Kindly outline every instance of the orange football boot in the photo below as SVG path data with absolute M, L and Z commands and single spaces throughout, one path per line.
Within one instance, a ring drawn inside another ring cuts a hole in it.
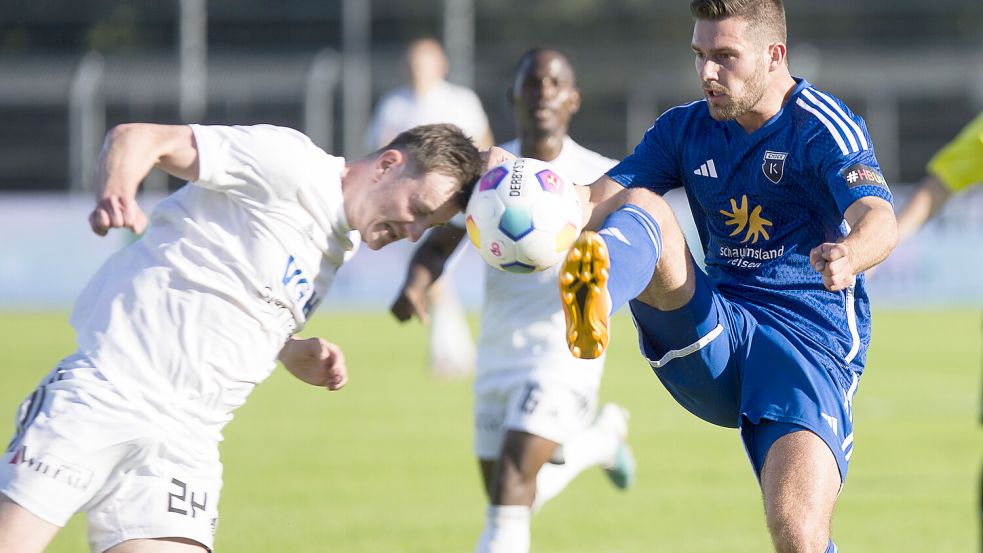
M 566 338 L 571 352 L 578 358 L 591 359 L 599 357 L 607 347 L 609 336 L 608 330 L 610 302 L 606 287 L 609 276 L 610 260 L 604 240 L 595 231 L 583 231 L 574 243 L 563 262 L 559 276 L 559 287 L 566 323 Z

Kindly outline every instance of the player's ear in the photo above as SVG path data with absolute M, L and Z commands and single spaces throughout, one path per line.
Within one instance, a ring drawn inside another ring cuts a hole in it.
M 571 115 L 578 113 L 581 106 L 581 96 L 578 88 L 575 87 L 571 89 L 568 101 L 569 103 L 569 111 Z
M 778 69 L 784 65 L 787 55 L 787 48 L 785 44 L 781 42 L 769 44 L 769 54 L 770 58 L 769 67 L 769 71 L 773 71 Z
M 404 153 L 397 149 L 387 149 L 377 155 L 373 167 L 373 181 L 379 181 L 387 172 L 394 171 L 398 171 L 402 166 L 405 161 L 406 157 Z

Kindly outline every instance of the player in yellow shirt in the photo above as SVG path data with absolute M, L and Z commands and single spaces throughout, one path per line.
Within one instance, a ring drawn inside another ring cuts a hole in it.
M 899 238 L 902 241 L 914 234 L 920 227 L 939 211 L 954 194 L 979 184 L 983 183 L 983 113 L 981 113 L 961 131 L 957 137 L 938 152 L 927 164 L 927 174 L 898 216 Z
M 948 200 L 956 194 L 983 183 L 983 111 L 960 132 L 957 137 L 936 153 L 926 166 L 927 173 L 897 218 L 899 233 L 899 242 L 911 236 L 926 222 L 942 209 Z M 983 478 L 981 478 L 980 502 L 979 509 L 981 536 L 980 550 L 983 551 Z M 983 422 L 983 403 L 981 403 L 981 422 Z

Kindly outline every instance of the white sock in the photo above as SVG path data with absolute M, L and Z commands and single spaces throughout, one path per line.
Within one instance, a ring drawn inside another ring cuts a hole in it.
M 485 526 L 476 548 L 476 553 L 528 553 L 530 548 L 530 525 L 531 511 L 529 507 L 522 505 L 489 505 L 486 515 Z
M 619 441 L 616 436 L 606 429 L 596 424 L 573 436 L 563 444 L 564 464 L 544 464 L 537 475 L 536 494 L 532 508 L 536 513 L 545 502 L 559 494 L 578 474 L 593 466 L 609 467 L 614 464 Z

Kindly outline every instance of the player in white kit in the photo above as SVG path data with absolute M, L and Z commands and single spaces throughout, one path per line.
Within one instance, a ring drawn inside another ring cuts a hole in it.
M 627 413 L 620 407 L 610 403 L 595 417 L 604 359 L 584 360 L 573 358 L 566 344 L 564 320 L 556 284 L 559 266 L 539 273 L 516 275 L 487 267 L 474 386 L 474 446 L 490 502 L 484 529 L 476 549 L 478 553 L 522 553 L 529 550 L 531 513 L 562 490 L 575 476 L 590 466 L 602 466 L 617 487 L 628 488 L 634 477 L 634 461 L 626 443 Z M 517 122 L 520 137 L 501 146 L 511 154 L 545 160 L 573 182 L 592 182 L 616 162 L 584 148 L 566 134 L 570 120 L 581 104 L 572 68 L 563 54 L 551 49 L 533 49 L 521 57 L 507 95 Z M 391 308 L 395 316 L 404 321 L 415 315 L 422 318 L 426 313 L 425 292 L 465 233 L 459 225 L 434 229 L 414 254 L 403 289 Z
M 90 546 L 93 551 L 199 551 L 212 549 L 223 473 L 218 451 L 222 429 L 255 386 L 272 372 L 278 358 L 300 380 L 335 391 L 346 384 L 347 371 L 341 349 L 319 338 L 293 339 L 328 289 L 337 270 L 361 241 L 373 250 L 405 237 L 416 241 L 430 226 L 447 222 L 463 205 L 484 164 L 469 138 L 452 125 L 416 126 L 370 156 L 351 162 L 329 155 L 296 130 L 271 126 L 233 127 L 132 124 L 115 127 L 106 138 L 96 177 L 97 204 L 89 219 L 92 229 L 100 235 L 117 226 L 145 232 L 142 238 L 110 257 L 79 296 L 70 320 L 77 334 L 77 351 L 60 362 L 21 406 L 14 435 L 0 463 L 0 552 L 40 552 L 75 512 L 87 511 Z M 190 183 L 159 203 L 148 222 L 135 200 L 138 185 L 154 165 Z

